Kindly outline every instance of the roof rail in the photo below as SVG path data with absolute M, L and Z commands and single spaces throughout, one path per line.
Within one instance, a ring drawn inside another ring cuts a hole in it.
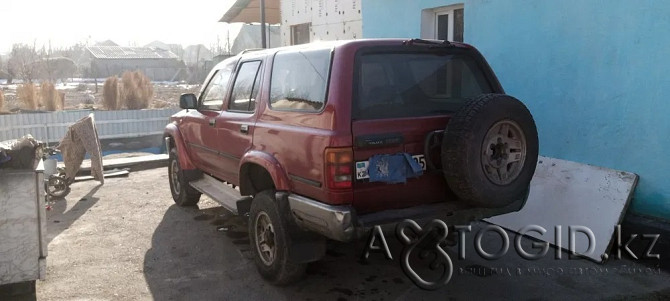
M 265 50 L 265 48 L 249 48 L 251 49 L 246 49 L 240 52 L 238 55 L 240 55 L 250 52 Z

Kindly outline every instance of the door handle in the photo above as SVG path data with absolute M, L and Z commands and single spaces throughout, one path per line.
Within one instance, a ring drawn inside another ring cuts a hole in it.
M 240 126 L 240 132 L 246 134 L 250 133 L 249 132 L 249 125 L 245 124 L 244 124 Z
M 216 123 L 216 119 L 212 118 L 211 118 L 208 120 L 209 126 L 214 127 Z

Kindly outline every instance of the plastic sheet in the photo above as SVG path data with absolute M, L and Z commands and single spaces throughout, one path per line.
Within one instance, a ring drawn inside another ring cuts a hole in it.
M 40 157 L 39 150 L 41 144 L 30 135 L 27 135 L 22 138 L 0 142 L 0 168 L 23 169 L 35 169 L 39 162 Z

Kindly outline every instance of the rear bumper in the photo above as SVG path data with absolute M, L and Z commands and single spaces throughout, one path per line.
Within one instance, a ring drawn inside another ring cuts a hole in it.
M 525 204 L 528 194 L 526 193 L 524 197 L 505 207 L 499 208 L 483 208 L 469 207 L 458 202 L 443 202 L 407 208 L 382 211 L 363 215 L 357 215 L 355 209 L 351 206 L 336 206 L 325 204 L 309 198 L 293 194 L 288 195 L 290 210 L 297 225 L 304 229 L 312 231 L 334 240 L 346 242 L 354 240 L 363 236 L 368 228 L 377 225 L 394 223 L 409 219 L 419 221 L 427 219 L 440 219 L 448 225 L 467 225 L 473 221 L 512 212 L 519 211 Z
M 355 210 L 350 206 L 334 206 L 325 204 L 299 195 L 292 194 L 288 196 L 289 204 L 292 214 L 297 225 L 303 228 L 320 234 L 337 241 L 350 241 L 357 237 L 356 231 Z

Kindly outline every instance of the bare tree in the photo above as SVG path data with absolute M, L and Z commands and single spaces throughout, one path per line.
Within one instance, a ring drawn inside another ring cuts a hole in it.
M 31 82 L 38 76 L 39 68 L 38 60 L 39 56 L 35 50 L 35 46 L 31 46 L 24 44 L 14 44 L 11 52 L 11 56 L 7 63 L 8 65 L 8 73 L 12 79 L 17 77 L 21 78 L 25 82 Z

